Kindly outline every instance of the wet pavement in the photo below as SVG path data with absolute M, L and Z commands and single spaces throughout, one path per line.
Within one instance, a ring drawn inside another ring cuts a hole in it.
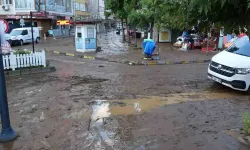
M 86 55 L 104 59 L 107 59 L 111 61 L 145 61 L 143 53 L 141 48 L 137 49 L 136 47 L 141 47 L 142 39 L 137 39 L 137 46 L 130 44 L 122 42 L 122 35 L 117 35 L 113 32 L 106 33 L 102 33 L 97 35 L 98 39 L 97 45 L 101 47 L 102 51 L 97 53 L 93 52 L 84 53 L 76 52 L 73 41 L 75 37 L 71 37 L 59 39 L 48 38 L 46 42 L 42 41 L 38 44 L 35 45 L 37 51 L 38 50 L 45 49 L 49 51 L 57 51 L 63 53 L 71 53 L 77 55 L 81 55 L 85 54 Z M 208 60 L 218 52 L 210 52 L 206 55 L 207 54 L 200 51 L 202 50 L 193 50 L 185 52 L 181 51 L 174 47 L 169 43 L 158 43 L 155 52 L 159 52 L 160 56 L 160 61 L 169 61 L 173 62 L 178 61 L 191 61 Z M 21 49 L 26 49 L 31 50 L 33 45 L 29 44 L 29 45 L 19 46 L 15 46 L 12 48 L 16 50 Z M 134 43 L 135 39 L 130 39 Z
M 238 129 L 242 127 L 242 114 L 250 111 L 250 97 L 245 93 L 232 90 L 207 79 L 207 64 L 191 64 L 160 66 L 130 66 L 122 64 L 95 60 L 86 60 L 74 57 L 59 56 L 48 53 L 49 64 L 56 67 L 57 71 L 52 73 L 6 78 L 11 121 L 13 127 L 20 135 L 16 141 L 0 145 L 0 149 L 13 150 L 39 150 L 43 149 L 48 150 L 142 150 L 209 150 L 213 149 L 224 150 L 248 150 L 250 146 L 242 144 L 232 136 L 225 132 L 229 129 Z

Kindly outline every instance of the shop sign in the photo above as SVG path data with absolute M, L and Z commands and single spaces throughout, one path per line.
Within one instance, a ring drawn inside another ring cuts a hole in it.
M 32 12 L 33 17 L 34 16 L 41 17 L 45 17 L 46 16 L 46 12 L 44 11 L 40 12 Z
M 57 23 L 57 25 L 69 25 L 70 23 L 70 21 L 68 20 L 58 20 Z
M 7 15 L 7 18 L 12 19 L 20 19 L 21 17 L 22 16 L 14 15 Z
M 49 15 L 48 14 L 47 18 L 52 19 L 54 19 L 56 17 Z
M 11 51 L 11 47 L 8 41 L 4 41 L 3 45 L 2 43 L 1 46 L 1 52 L 4 54 L 9 53 Z
M 169 29 L 166 29 L 162 30 L 159 34 L 159 42 L 171 42 L 171 31 Z
M 89 16 L 91 14 L 89 12 L 77 11 L 76 10 L 76 15 L 81 16 Z

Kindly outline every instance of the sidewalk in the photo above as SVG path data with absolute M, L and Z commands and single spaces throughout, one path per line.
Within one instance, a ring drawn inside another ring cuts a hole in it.
M 217 52 L 209 52 L 207 56 L 206 53 L 201 52 L 201 50 L 192 50 L 184 52 L 179 50 L 168 43 L 157 43 L 157 47 L 155 51 L 156 53 L 159 48 L 160 60 L 155 61 L 149 60 L 144 60 L 143 50 L 139 49 L 134 46 L 130 44 L 130 47 L 127 42 L 122 42 L 122 36 L 116 34 L 111 32 L 107 34 L 105 33 L 97 35 L 98 39 L 97 44 L 101 47 L 102 51 L 97 53 L 93 52 L 84 53 L 76 52 L 75 47 L 73 40 L 73 37 L 69 37 L 60 39 L 50 39 L 45 42 L 40 43 L 35 45 L 36 49 L 45 49 L 48 51 L 69 56 L 83 56 L 87 57 L 100 59 L 104 60 L 108 60 L 114 62 L 130 63 L 131 62 L 137 64 L 150 64 L 153 62 L 152 64 L 167 64 L 176 64 L 192 62 L 193 63 L 198 62 L 209 61 Z M 27 49 L 31 49 L 31 45 L 27 45 L 20 47 L 14 47 L 14 49 L 22 49 L 26 48 Z M 141 41 L 139 39 L 137 42 L 137 46 L 141 45 Z M 131 40 L 134 42 L 134 39 Z
M 159 48 L 160 60 L 156 61 L 148 60 L 143 60 L 144 56 L 142 48 L 138 49 L 137 47 L 141 47 L 142 40 L 138 39 L 137 40 L 137 46 L 135 46 L 135 39 L 131 39 L 132 43 L 129 47 L 127 43 L 122 43 L 121 40 L 122 42 L 121 36 L 113 35 L 116 38 L 109 38 L 112 40 L 107 41 L 105 41 L 109 43 L 109 48 L 105 47 L 105 42 L 101 42 L 101 46 L 104 52 L 98 53 L 94 56 L 103 58 L 108 59 L 111 61 L 125 62 L 135 62 L 138 64 L 145 64 L 145 62 L 160 62 L 160 64 L 168 62 L 170 64 L 176 63 L 179 64 L 182 62 L 184 63 L 191 62 L 199 62 L 208 61 L 218 52 L 208 52 L 208 54 L 205 53 L 200 50 L 181 51 L 178 49 L 172 46 L 172 44 L 168 43 L 157 43 L 157 47 L 155 51 L 156 52 L 157 52 Z M 118 50 L 116 54 L 112 53 L 117 45 L 121 47 L 119 52 Z M 112 43 L 116 43 L 112 45 Z
M 160 46 L 160 51 L 159 53 L 160 59 L 156 61 L 162 61 L 166 62 L 166 61 L 170 62 L 174 62 L 187 61 L 185 62 L 192 61 L 198 61 L 209 60 L 217 53 L 215 52 L 209 52 L 206 56 L 206 53 L 204 53 L 198 50 L 194 50 L 185 52 L 179 50 L 171 46 L 166 46 L 168 47 L 162 46 Z M 126 59 L 130 61 L 139 62 L 149 62 L 153 60 L 145 60 L 143 59 L 144 57 L 142 49 L 138 49 L 140 50 L 131 50 L 131 52 L 127 54 L 123 55 L 115 56 L 110 56 L 109 59 L 112 60 L 122 60 Z

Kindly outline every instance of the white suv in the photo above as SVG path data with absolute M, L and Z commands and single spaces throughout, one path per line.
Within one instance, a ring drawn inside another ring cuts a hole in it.
M 250 43 L 248 35 L 243 37 L 235 41 L 230 47 L 214 56 L 212 58 L 208 68 L 208 78 L 209 78 L 219 83 L 229 87 L 236 90 L 245 91 L 250 91 L 250 87 L 249 89 L 250 83 Z

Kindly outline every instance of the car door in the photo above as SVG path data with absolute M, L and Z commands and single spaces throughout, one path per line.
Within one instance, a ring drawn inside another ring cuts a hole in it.
M 25 43 L 29 43 L 31 40 L 31 38 L 28 33 L 28 30 L 23 30 L 22 35 L 24 44 Z

